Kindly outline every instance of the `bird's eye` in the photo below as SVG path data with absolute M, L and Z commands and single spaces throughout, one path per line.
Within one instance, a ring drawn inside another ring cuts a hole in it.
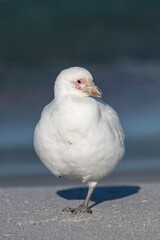
M 77 80 L 77 82 L 81 84 L 81 80 Z

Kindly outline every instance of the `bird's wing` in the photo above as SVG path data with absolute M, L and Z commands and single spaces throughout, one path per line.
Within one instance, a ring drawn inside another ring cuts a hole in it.
M 105 103 L 101 100 L 99 102 L 99 106 L 101 110 L 101 113 L 103 118 L 110 126 L 115 135 L 119 134 L 118 135 L 123 142 L 125 138 L 125 137 L 119 118 L 115 110 L 111 107 Z

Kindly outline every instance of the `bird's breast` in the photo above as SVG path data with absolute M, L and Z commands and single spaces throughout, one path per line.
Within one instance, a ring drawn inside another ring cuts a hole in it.
M 92 101 L 84 101 L 72 100 L 68 99 L 59 107 L 55 117 L 57 119 L 57 123 L 59 127 L 59 128 L 64 130 L 64 132 L 79 133 L 87 133 L 95 124 L 100 116 L 99 108 L 98 110 L 97 105 L 92 103 Z

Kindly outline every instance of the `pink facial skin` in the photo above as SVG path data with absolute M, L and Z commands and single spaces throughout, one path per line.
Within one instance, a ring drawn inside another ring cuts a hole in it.
M 89 79 L 87 82 L 86 78 L 81 78 L 83 79 L 79 79 L 75 82 L 73 82 L 75 86 L 75 88 L 84 92 L 85 92 L 87 87 L 92 86 L 93 86 L 93 82 Z M 80 83 L 77 81 L 82 81 Z
M 82 78 L 80 79 L 75 80 L 77 81 L 71 82 L 75 85 L 73 87 L 77 88 L 76 89 L 86 93 L 86 95 L 91 96 L 98 97 L 102 97 L 102 93 L 100 89 L 98 89 L 98 88 L 91 79 Z

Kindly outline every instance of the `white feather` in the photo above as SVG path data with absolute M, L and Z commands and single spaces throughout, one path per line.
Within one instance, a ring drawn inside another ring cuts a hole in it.
M 77 78 L 84 77 L 92 78 L 91 74 L 86 69 L 75 67 L 62 71 L 57 78 L 55 85 L 55 99 L 44 108 L 39 122 L 36 127 L 34 135 L 34 144 L 37 154 L 42 161 L 49 169 L 53 173 L 57 176 L 64 176 L 70 178 L 77 178 L 89 184 L 96 182 L 95 184 L 101 179 L 111 173 L 117 164 L 122 158 L 125 152 L 124 145 L 124 135 L 118 116 L 115 111 L 101 100 L 91 97 L 87 97 L 84 93 L 73 88 L 71 82 Z

